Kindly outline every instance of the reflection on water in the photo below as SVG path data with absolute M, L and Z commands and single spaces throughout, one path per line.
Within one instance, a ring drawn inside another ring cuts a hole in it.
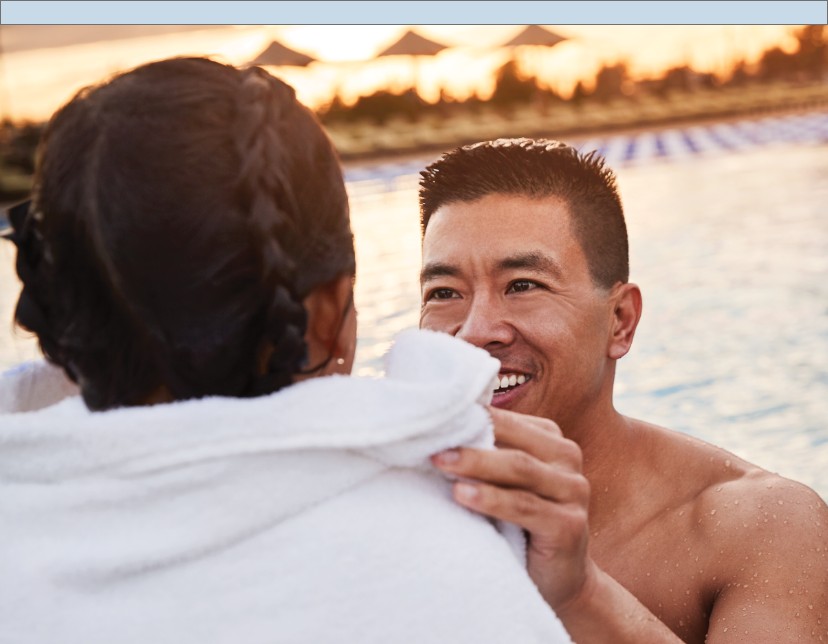
M 419 321 L 419 299 L 420 237 L 416 179 L 404 177 L 384 192 L 352 192 L 351 211 L 357 257 L 357 278 L 355 298 L 357 306 L 359 334 L 354 372 L 360 375 L 376 375 L 382 372 L 382 357 L 390 345 L 393 335 L 404 329 L 417 326 Z
M 701 437 L 773 471 L 808 484 L 828 500 L 828 218 L 822 212 L 828 200 L 828 147 L 780 145 L 731 154 L 619 169 L 619 183 L 628 219 L 631 249 L 631 274 L 644 293 L 644 314 L 632 352 L 619 363 L 616 403 L 621 412 Z M 415 180 L 402 178 L 394 190 L 353 189 L 352 216 L 358 255 L 357 301 L 360 331 L 355 372 L 366 376 L 382 373 L 382 356 L 397 331 L 417 325 L 419 313 L 418 275 L 420 252 Z M 9 321 L 17 291 L 8 244 L 2 244 L 0 254 L 0 369 L 36 355 L 32 342 L 11 336 Z

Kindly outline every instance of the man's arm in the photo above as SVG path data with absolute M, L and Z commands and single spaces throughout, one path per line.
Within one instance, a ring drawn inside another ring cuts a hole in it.
M 574 640 L 593 643 L 665 643 L 682 641 L 628 591 L 595 564 L 587 554 L 589 484 L 582 472 L 582 455 L 577 444 L 563 437 L 558 426 L 549 420 L 491 409 L 499 450 L 485 451 L 464 448 L 435 456 L 434 463 L 443 470 L 476 481 L 455 483 L 454 493 L 456 500 L 471 510 L 519 525 L 529 532 L 527 563 L 529 573 L 548 604 L 554 609 Z

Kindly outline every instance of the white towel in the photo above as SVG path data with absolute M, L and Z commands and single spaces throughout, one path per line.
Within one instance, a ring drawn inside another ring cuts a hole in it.
M 485 408 L 499 364 L 485 352 L 443 334 L 412 330 L 399 336 L 387 360 L 387 378 L 319 377 L 257 399 L 216 398 L 90 413 L 76 396 L 36 412 L 0 414 L 0 641 L 84 643 L 281 642 L 566 642 L 568 637 L 500 533 L 486 519 L 465 510 L 450 499 L 450 483 L 429 464 L 430 454 L 456 445 L 492 445 L 491 423 Z
M 23 363 L 5 372 L 0 375 L 0 413 L 25 412 L 41 409 L 54 404 L 68 397 L 79 395 L 78 387 L 68 379 L 63 370 L 43 360 Z

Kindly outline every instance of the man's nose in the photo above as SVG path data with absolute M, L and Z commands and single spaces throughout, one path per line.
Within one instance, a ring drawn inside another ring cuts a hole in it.
M 455 336 L 483 349 L 496 345 L 509 344 L 514 338 L 514 328 L 508 319 L 508 313 L 501 304 L 494 298 L 475 297 L 468 308 L 465 318 L 455 334 Z

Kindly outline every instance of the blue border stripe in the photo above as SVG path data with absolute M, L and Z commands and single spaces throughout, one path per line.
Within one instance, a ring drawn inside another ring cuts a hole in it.
M 697 154 L 701 151 L 697 144 L 686 130 L 681 130 L 681 136 L 685 144 L 692 154 Z

